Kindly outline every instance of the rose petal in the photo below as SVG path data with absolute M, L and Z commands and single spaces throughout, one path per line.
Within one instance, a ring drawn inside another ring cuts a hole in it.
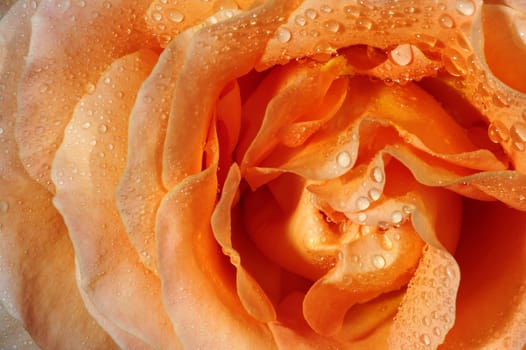
M 52 177 L 57 189 L 54 204 L 63 215 L 76 251 L 80 275 L 80 286 L 101 314 L 129 333 L 133 334 L 153 347 L 178 347 L 178 341 L 169 322 L 161 301 L 160 281 L 140 263 L 138 254 L 129 242 L 115 205 L 114 192 L 125 166 L 128 117 L 140 86 L 153 67 L 158 57 L 152 51 L 142 50 L 115 61 L 100 79 L 92 94 L 87 96 L 80 101 L 66 130 L 63 143 L 57 152 L 52 170 Z M 107 125 L 105 131 L 101 132 L 101 125 Z
M 453 329 L 448 333 L 444 345 L 439 349 L 457 349 L 461 346 L 466 349 L 521 349 L 526 343 L 526 238 L 524 232 L 526 225 L 526 214 L 509 208 L 500 203 L 487 203 L 468 200 L 464 204 L 465 209 L 462 235 L 456 255 L 462 277 L 457 300 L 457 315 Z
M 54 191 L 50 176 L 50 170 L 53 157 L 62 140 L 65 128 L 76 104 L 81 96 L 91 91 L 102 73 L 112 61 L 121 56 L 141 48 L 152 47 L 151 40 L 145 32 L 144 23 L 140 14 L 145 12 L 147 4 L 143 1 L 133 1 L 113 0 L 112 2 L 99 0 L 93 1 L 66 2 L 53 0 L 43 0 L 32 19 L 31 41 L 24 71 L 18 89 L 19 112 L 17 116 L 16 136 L 20 149 L 20 156 L 26 169 L 31 176 L 50 191 Z M 90 46 L 86 43 L 97 43 Z
M 2 325 L 2 328 L 0 332 L 0 347 L 7 349 L 7 348 L 11 348 L 25 350 L 38 350 L 39 348 L 33 341 L 31 337 L 27 332 L 22 323 L 17 319 L 12 317 L 3 305 L 0 304 L 0 321 Z
M 422 259 L 408 288 L 394 322 L 388 340 L 390 348 L 403 350 L 435 348 L 442 343 L 447 333 L 455 321 L 455 301 L 460 279 L 459 269 L 453 257 L 449 253 L 428 245 L 424 251 Z
M 236 282 L 229 265 L 225 260 L 212 234 L 209 222 L 202 219 L 210 217 L 214 207 L 217 188 L 216 164 L 204 171 L 188 177 L 177 185 L 165 196 L 159 210 L 157 228 L 159 255 L 159 269 L 163 284 L 163 297 L 165 305 L 175 328 L 185 348 L 273 348 L 272 339 L 265 326 L 248 315 L 235 292 Z
M 167 188 L 171 188 L 185 177 L 201 171 L 203 146 L 206 138 L 213 109 L 223 87 L 229 82 L 249 72 L 262 52 L 269 36 L 279 24 L 279 19 L 296 5 L 298 1 L 286 1 L 269 1 L 263 6 L 231 19 L 203 29 L 196 33 L 186 59 L 183 70 L 177 80 L 163 156 L 163 182 Z M 243 30 L 232 31 L 232 26 L 243 26 Z M 254 21 L 254 25 L 247 25 L 250 21 Z M 213 58 L 213 65 L 209 60 Z
M 157 259 L 155 233 L 155 225 L 158 206 L 167 191 L 164 187 L 161 179 L 162 165 L 159 161 L 162 155 L 172 97 L 175 86 L 175 78 L 181 69 L 184 62 L 183 58 L 192 37 L 192 32 L 188 31 L 179 36 L 164 50 L 150 76 L 146 79 L 138 93 L 130 118 L 128 134 L 128 151 L 127 164 L 117 189 L 116 199 L 119 211 L 131 241 L 138 251 L 145 266 L 157 274 Z
M 494 75 L 509 86 L 526 94 L 526 81 L 520 77 L 526 76 L 526 66 L 522 63 L 526 61 L 526 13 L 512 8 L 511 7 L 487 4 L 482 7 L 482 17 L 484 33 L 484 48 L 485 60 Z M 492 30 L 497 27 L 501 30 Z
M 2 293 L 2 302 L 11 315 L 18 319 L 37 344 L 45 348 L 64 349 L 76 348 L 82 342 L 96 348 L 116 348 L 115 344 L 88 313 L 80 297 L 75 280 L 73 250 L 62 219 L 52 205 L 50 194 L 28 176 L 18 158 L 16 142 L 14 136 L 14 126 L 16 110 L 16 85 L 23 68 L 23 63 L 29 44 L 30 19 L 35 9 L 29 1 L 19 1 L 0 22 L 0 50 L 6 54 L 6 60 L 0 62 L 0 79 L 5 90 L 0 96 L 0 109 L 2 113 L 0 120 L 0 141 L 4 147 L 0 155 L 0 225 L 2 232 L 0 243 L 2 253 L 0 257 L 0 281 Z M 9 324 L 2 322 L 2 332 L 10 332 Z M 30 340 L 20 346 L 36 347 Z M 18 336 L 19 334 L 12 333 L 8 336 Z
M 269 322 L 275 320 L 276 316 L 274 308 L 272 304 L 261 287 L 254 278 L 244 267 L 243 261 L 238 251 L 233 247 L 232 243 L 231 230 L 232 222 L 230 213 L 236 196 L 241 179 L 241 175 L 238 167 L 234 164 L 230 169 L 223 187 L 221 198 L 216 206 L 212 215 L 211 222 L 213 232 L 215 238 L 222 248 L 223 253 L 230 257 L 230 261 L 236 268 L 236 286 L 237 292 L 244 307 L 253 317 L 262 322 Z

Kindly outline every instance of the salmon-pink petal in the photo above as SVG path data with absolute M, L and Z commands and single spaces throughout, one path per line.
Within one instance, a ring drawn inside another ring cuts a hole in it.
M 489 203 L 466 200 L 464 204 L 464 215 L 463 230 L 458 249 L 455 256 L 460 268 L 461 280 L 457 301 L 457 315 L 453 329 L 448 333 L 444 345 L 439 349 L 457 349 L 461 346 L 466 349 L 500 349 L 507 350 L 523 348 L 526 342 L 526 237 L 524 233 L 526 225 L 526 214 L 507 207 L 499 202 Z
M 38 346 L 33 341 L 30 335 L 29 335 L 24 327 L 22 322 L 15 318 L 8 312 L 4 306 L 0 304 L 0 321 L 2 325 L 2 329 L 0 331 L 0 347 L 5 348 L 11 348 L 25 350 L 39 350 Z
M 116 207 L 114 192 L 125 167 L 128 124 L 128 118 L 140 86 L 153 67 L 158 57 L 152 51 L 142 50 L 115 61 L 100 79 L 92 93 L 80 101 L 66 130 L 63 143 L 57 152 L 52 171 L 52 177 L 57 189 L 54 203 L 64 217 L 77 257 L 81 287 L 101 314 L 121 328 L 153 347 L 178 348 L 178 341 L 162 305 L 159 279 L 143 266 L 137 252 L 130 243 Z
M 394 322 L 388 340 L 390 348 L 403 350 L 436 348 L 443 340 L 455 321 L 455 301 L 460 279 L 460 274 L 458 266 L 453 257 L 448 253 L 438 248 L 427 246 L 424 250 L 422 259 L 410 283 Z
M 163 182 L 168 189 L 187 176 L 201 171 L 203 147 L 208 133 L 208 127 L 214 107 L 222 89 L 229 82 L 249 72 L 261 54 L 269 37 L 279 24 L 280 19 L 297 5 L 298 1 L 269 1 L 262 6 L 236 17 L 202 29 L 196 33 L 186 57 L 184 68 L 177 80 L 163 155 Z M 232 31 L 233 25 L 240 30 Z
M 151 47 L 150 38 L 145 32 L 145 25 L 141 14 L 145 12 L 147 4 L 143 1 L 133 1 L 113 0 L 112 2 L 100 0 L 88 1 L 72 1 L 42 0 L 32 20 L 30 48 L 25 63 L 25 68 L 18 87 L 19 108 L 17 118 L 16 135 L 23 164 L 30 175 L 49 190 L 54 191 L 50 176 L 50 170 L 53 157 L 62 140 L 65 128 L 76 104 L 83 95 L 90 93 L 102 73 L 112 61 L 123 55 L 145 47 Z M 33 1 L 27 5 L 32 6 L 37 3 Z
M 163 146 L 172 100 L 172 94 L 175 87 L 175 78 L 181 69 L 184 62 L 184 55 L 192 37 L 189 31 L 178 36 L 162 53 L 150 76 L 146 79 L 138 93 L 130 117 L 128 133 L 128 149 L 127 164 L 117 189 L 116 198 L 119 211 L 131 241 L 139 253 L 142 260 L 146 267 L 152 271 L 157 272 L 157 259 L 155 233 L 155 226 L 157 210 L 162 198 L 167 192 L 163 185 L 161 177 L 162 171 L 162 165 L 159 161 L 162 157 Z M 106 132 L 107 126 L 100 130 Z
M 220 245 L 224 254 L 228 255 L 231 262 L 236 268 L 236 286 L 237 292 L 244 307 L 253 317 L 262 322 L 268 322 L 273 321 L 276 317 L 274 308 L 268 297 L 254 278 L 244 267 L 243 260 L 239 253 L 232 245 L 232 223 L 231 212 L 241 179 L 240 171 L 235 163 L 230 169 L 222 190 L 221 197 L 212 215 L 211 221 L 212 229 L 215 238 Z
M 75 280 L 73 249 L 67 235 L 67 231 L 61 217 L 53 207 L 50 194 L 28 176 L 18 158 L 14 130 L 16 110 L 16 85 L 23 68 L 23 62 L 29 46 L 30 19 L 35 10 L 30 1 L 18 1 L 0 23 L 0 51 L 6 54 L 6 59 L 0 62 L 0 78 L 4 90 L 0 95 L 0 109 L 2 113 L 0 120 L 0 142 L 4 150 L 0 153 L 0 225 L 2 232 L 0 242 L 2 253 L 0 259 L 0 281 L 2 293 L 1 302 L 9 313 L 25 328 L 36 343 L 43 348 L 66 349 L 74 348 L 83 342 L 95 348 L 116 348 L 115 344 L 88 313 L 80 297 Z M 10 326 L 14 323 L 1 321 L 2 342 L 21 336 Z M 28 343 L 2 343 L 1 347 L 14 346 L 36 348 L 33 342 L 26 339 Z
M 485 4 L 482 9 L 482 16 L 484 35 L 484 47 L 485 61 L 494 75 L 503 82 L 509 86 L 526 94 L 526 81 L 520 78 L 526 76 L 526 66 L 520 62 L 526 62 L 526 12 L 522 12 L 507 6 Z M 492 30 L 499 27 L 500 31 Z
M 281 133 L 294 122 L 315 109 L 319 109 L 331 85 L 341 71 L 341 64 L 329 64 L 325 67 L 318 65 L 308 65 L 299 63 L 288 68 L 291 74 L 287 74 L 287 83 L 281 90 L 276 92 L 265 106 L 264 115 L 258 131 L 244 155 L 242 162 L 243 167 L 260 163 L 271 151 L 280 140 Z M 244 108 L 245 113 L 250 113 L 245 119 L 250 118 L 251 109 Z M 337 104 L 339 99 L 337 99 L 332 103 Z M 254 98 L 260 97 L 254 94 Z
M 159 257 L 159 269 L 163 287 L 163 299 L 168 313 L 185 348 L 217 348 L 221 349 L 242 348 L 273 348 L 272 339 L 265 325 L 256 321 L 246 312 L 235 291 L 236 278 L 232 273 L 231 267 L 214 238 L 208 219 L 212 214 L 216 199 L 217 187 L 216 164 L 203 171 L 185 178 L 166 195 L 159 210 L 157 226 Z

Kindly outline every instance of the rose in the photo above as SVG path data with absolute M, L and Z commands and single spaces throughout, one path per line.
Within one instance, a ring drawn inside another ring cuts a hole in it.
M 317 348 L 437 348 L 479 347 L 520 348 L 524 343 L 524 214 L 523 126 L 520 115 L 525 106 L 521 74 L 510 74 L 507 63 L 521 57 L 521 12 L 500 6 L 484 7 L 484 26 L 480 25 L 481 3 L 460 0 L 432 7 L 407 1 L 392 8 L 364 1 L 342 5 L 297 2 L 239 3 L 241 11 L 209 2 L 193 2 L 195 8 L 171 7 L 163 1 L 143 5 L 139 2 L 18 1 L 0 23 L 2 87 L 2 214 L 2 302 L 11 315 L 20 320 L 40 346 L 54 348 L 110 348 L 116 344 L 125 348 L 225 347 L 230 348 L 312 347 Z M 511 41 L 501 43 L 487 28 L 493 23 L 510 23 Z M 487 122 L 494 147 L 478 131 Z M 494 53 L 479 42 L 482 37 L 494 48 Z M 517 91 L 506 88 L 492 73 Z M 457 193 L 475 199 L 461 201 Z

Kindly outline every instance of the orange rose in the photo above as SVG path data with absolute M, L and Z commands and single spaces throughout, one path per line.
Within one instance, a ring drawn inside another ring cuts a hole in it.
M 0 279 L 5 322 L 1 345 L 61 349 L 197 349 L 522 349 L 526 344 L 526 89 L 526 8 L 520 1 L 432 0 L 267 1 L 159 0 L 24 0 L 0 4 L 0 27 Z

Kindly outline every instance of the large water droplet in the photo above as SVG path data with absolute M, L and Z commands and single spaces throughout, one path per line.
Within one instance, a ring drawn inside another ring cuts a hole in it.
M 518 122 L 514 124 L 513 124 L 510 130 L 510 134 L 512 138 L 513 139 L 517 141 L 526 142 L 526 123 Z
M 463 15 L 467 16 L 471 16 L 474 13 L 475 9 L 475 5 L 473 1 L 471 0 L 457 0 L 456 3 L 455 7 L 457 11 Z
M 517 35 L 524 45 L 526 45 L 526 16 L 524 17 L 519 17 L 515 18 L 514 23 L 514 25 Z
M 488 130 L 488 136 L 491 141 L 495 143 L 499 143 L 507 141 L 509 139 L 509 135 L 508 131 L 506 127 L 501 121 L 497 120 L 496 120 L 489 125 Z
M 368 194 L 372 201 L 376 201 L 380 198 L 381 194 L 380 190 L 376 189 L 377 188 L 373 188 L 369 190 Z
M 333 20 L 329 20 L 323 23 L 324 26 L 327 30 L 332 32 L 335 33 L 339 32 L 341 30 L 342 26 L 339 22 Z
M 290 30 L 286 28 L 279 28 L 277 31 L 276 36 L 277 40 L 282 43 L 285 43 L 291 40 L 292 35 Z
M 305 11 L 305 16 L 310 19 L 316 19 L 318 16 L 318 12 L 315 10 L 311 8 L 310 8 L 306 10 Z
M 396 64 L 400 66 L 405 66 L 409 64 L 410 64 L 413 59 L 413 52 L 410 44 L 403 44 L 398 46 L 393 50 L 389 53 L 389 55 L 390 59 Z
M 184 19 L 184 15 L 181 13 L 177 11 L 173 10 L 168 13 L 168 16 L 169 20 L 175 23 L 181 23 Z
M 382 170 L 380 167 L 375 167 L 372 169 L 371 176 L 372 180 L 378 183 L 379 183 L 383 182 L 384 178 Z
M 351 163 L 351 159 L 350 154 L 346 151 L 341 151 L 343 152 L 339 152 L 336 158 L 336 160 L 339 166 L 343 168 L 345 168 L 349 167 Z
M 439 17 L 439 24 L 444 28 L 445 28 L 449 29 L 454 27 L 455 25 L 455 23 L 453 19 L 450 15 L 446 14 L 445 14 Z
M 373 264 L 376 268 L 381 269 L 385 267 L 386 263 L 385 259 L 383 256 L 379 255 L 375 255 L 373 258 Z
M 454 76 L 458 77 L 465 76 L 467 72 L 467 63 L 464 57 L 457 51 L 451 48 L 445 48 L 442 53 L 442 60 L 445 68 L 448 73 Z
M 403 218 L 403 216 L 401 212 L 397 210 L 391 214 L 391 220 L 393 224 L 398 224 L 402 222 Z
M 359 197 L 356 201 L 356 207 L 358 211 L 359 211 L 367 209 L 370 205 L 370 201 L 368 198 L 364 197 Z

